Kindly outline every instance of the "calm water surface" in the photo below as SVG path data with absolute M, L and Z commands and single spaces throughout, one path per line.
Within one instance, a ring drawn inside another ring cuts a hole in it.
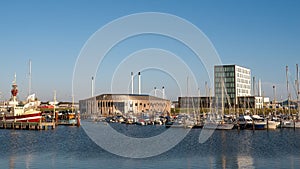
M 144 159 L 133 159 L 120 157 L 109 153 L 99 147 L 87 136 L 82 128 L 62 126 L 58 126 L 55 130 L 41 131 L 11 130 L 0 130 L 0 168 L 22 169 L 25 168 L 96 168 L 113 169 L 117 168 L 132 169 L 132 168 L 145 169 L 158 168 L 156 169 L 175 168 L 180 168 L 184 169 L 193 168 L 300 168 L 300 130 L 286 129 L 279 129 L 272 131 L 254 131 L 245 130 L 238 133 L 237 130 L 227 131 L 215 131 L 213 135 L 203 144 L 198 143 L 198 139 L 201 129 L 193 129 L 182 142 L 169 151 L 158 156 Z M 127 135 L 137 137 L 150 137 L 166 130 L 163 126 L 130 126 L 115 124 L 112 126 Z

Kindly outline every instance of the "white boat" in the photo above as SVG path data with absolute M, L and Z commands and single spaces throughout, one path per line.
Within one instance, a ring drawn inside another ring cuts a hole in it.
M 229 123 L 219 123 L 217 127 L 217 130 L 229 130 L 233 129 L 234 125 L 235 124 Z
M 239 115 L 238 121 L 238 125 L 240 128 L 241 129 L 252 129 L 253 127 L 253 121 L 251 117 L 247 115 L 241 115 L 240 117 Z
M 268 121 L 266 126 L 265 127 L 265 128 L 272 129 L 276 129 L 280 124 L 280 122 L 274 121 Z
M 211 121 L 207 121 L 203 127 L 203 129 L 210 129 L 225 130 L 229 130 L 233 129 L 234 125 L 235 124 L 229 123 L 225 123 L 225 122 L 221 120 L 222 121 L 214 121 L 216 122 Z
M 264 118 L 257 115 L 253 115 L 252 117 L 254 124 L 255 130 L 263 130 L 267 128 L 267 123 Z
M 284 121 L 282 121 L 281 126 L 283 128 L 300 128 L 300 121 L 286 120 Z
M 33 94 L 29 96 L 28 97 L 25 105 L 20 105 L 17 99 L 18 90 L 16 80 L 16 74 L 15 76 L 15 80 L 13 81 L 11 93 L 12 95 L 11 101 L 9 103 L 9 111 L 3 114 L 3 116 L 0 120 L 1 121 L 20 122 L 37 122 L 41 121 L 42 115 L 41 116 L 41 111 L 37 110 L 37 108 L 40 104 L 40 101 L 37 101 L 35 97 L 35 94 Z
M 225 121 L 225 118 L 224 117 L 217 114 L 213 114 L 209 113 L 207 116 L 207 118 L 203 127 L 205 129 L 210 129 L 225 130 L 229 130 L 233 129 L 234 125 L 232 122 L 233 121 Z

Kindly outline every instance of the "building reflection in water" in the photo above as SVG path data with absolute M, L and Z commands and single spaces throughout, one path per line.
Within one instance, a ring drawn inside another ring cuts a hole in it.
M 250 156 L 237 156 L 237 160 L 238 166 L 239 169 L 251 169 L 255 168 L 253 164 L 253 158 Z
M 14 156 L 10 156 L 9 161 L 9 167 L 10 169 L 14 169 L 15 167 L 15 157 Z

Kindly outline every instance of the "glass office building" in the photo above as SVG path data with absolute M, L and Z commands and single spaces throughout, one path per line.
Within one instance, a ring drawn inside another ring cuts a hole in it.
M 237 105 L 238 104 L 238 100 L 237 98 L 241 96 L 250 96 L 251 94 L 251 73 L 250 69 L 241 66 L 235 65 L 216 65 L 214 68 L 214 85 L 215 97 L 217 104 L 221 105 L 222 99 L 222 97 L 224 102 L 223 102 L 225 107 L 232 107 Z

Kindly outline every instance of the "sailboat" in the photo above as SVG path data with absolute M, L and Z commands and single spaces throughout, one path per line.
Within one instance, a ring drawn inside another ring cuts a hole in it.
M 234 125 L 233 123 L 226 121 L 225 122 L 224 115 L 224 82 L 222 78 L 221 86 L 222 84 L 221 89 L 222 87 L 221 100 L 222 106 L 221 115 L 219 115 L 218 113 L 212 114 L 211 112 L 208 118 L 205 123 L 204 127 L 202 128 L 206 129 L 210 129 L 225 130 L 229 130 L 233 129 Z M 218 112 L 218 110 L 215 111 Z
M 295 119 L 294 118 L 290 120 L 286 120 L 282 121 L 281 126 L 281 127 L 286 128 L 300 128 L 300 121 L 299 119 Z M 299 87 L 299 73 L 298 64 L 296 64 L 296 90 L 297 100 L 298 114 L 298 118 L 299 118 L 300 113 L 299 102 L 299 96 L 300 92 Z M 288 67 L 286 67 L 287 86 L 288 98 L 288 108 L 290 112 L 290 107 L 289 102 L 290 96 L 288 82 Z M 290 113 L 289 114 L 290 116 Z

